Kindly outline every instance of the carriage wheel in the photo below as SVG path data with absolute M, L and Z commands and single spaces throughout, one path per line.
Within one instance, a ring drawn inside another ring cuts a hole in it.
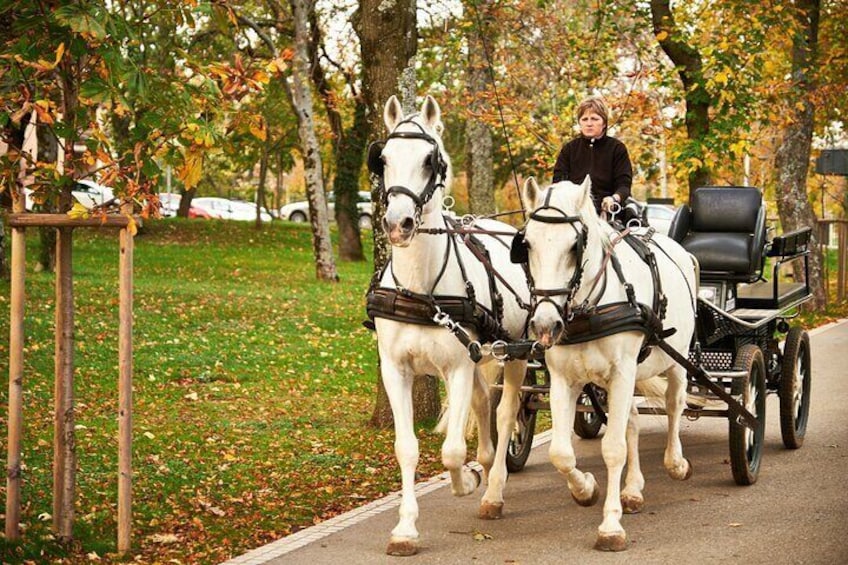
M 741 398 L 741 403 L 759 420 L 755 430 L 738 421 L 732 414 L 729 418 L 729 436 L 730 456 L 733 478 L 738 485 L 750 485 L 756 482 L 760 465 L 764 440 L 766 399 L 765 364 L 761 349 L 754 344 L 746 344 L 738 350 L 734 369 L 747 372 L 744 377 L 734 379 L 731 393 Z
M 788 334 L 786 339 L 781 369 L 781 375 L 779 392 L 781 429 L 784 446 L 789 449 L 799 449 L 803 444 L 808 419 L 810 403 L 811 371 L 811 365 L 809 335 L 799 328 L 792 328 Z
M 596 412 L 585 412 L 577 411 L 575 414 L 574 427 L 574 431 L 580 438 L 587 439 L 595 439 L 599 434 L 603 425 L 603 420 L 600 414 Z M 592 403 L 588 393 L 584 390 L 580 394 L 577 401 L 578 406 L 585 406 L 592 407 Z M 603 389 L 592 384 L 588 384 L 587 387 L 593 387 L 596 397 L 603 406 L 606 400 L 606 393 Z
M 521 392 L 519 409 L 517 415 L 515 425 L 509 439 L 507 449 L 506 462 L 507 470 L 511 473 L 520 472 L 524 467 L 531 451 L 536 422 L 536 410 L 530 408 L 529 403 L 533 397 L 533 393 L 527 392 Z M 496 409 L 500 402 L 503 393 L 502 389 L 494 389 L 491 400 L 491 435 L 493 443 L 497 446 L 498 438 Z M 532 386 L 536 383 L 534 370 L 528 368 L 523 385 Z M 502 371 L 497 382 L 503 385 L 503 376 Z

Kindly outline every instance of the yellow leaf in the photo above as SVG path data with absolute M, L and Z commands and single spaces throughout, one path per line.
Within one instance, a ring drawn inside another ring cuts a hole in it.
M 202 175 L 203 152 L 192 146 L 186 153 L 184 157 L 184 163 L 178 168 L 177 173 L 178 178 L 184 183 L 186 189 L 190 189 L 197 185 Z
M 668 38 L 669 35 L 667 31 L 662 31 L 656 35 L 657 42 L 661 42 Z
M 723 85 L 726 85 L 728 82 L 728 77 L 726 72 L 725 71 L 721 71 L 716 74 L 714 79 L 716 83 Z
M 68 216 L 75 219 L 85 219 L 89 217 L 89 211 L 80 202 L 76 201 L 71 209 L 67 213 Z
M 134 237 L 137 233 L 138 229 L 137 224 L 134 218 L 131 214 L 124 214 L 128 219 L 127 229 L 131 237 Z
M 65 50 L 65 46 L 62 42 L 58 47 L 56 52 L 56 56 L 54 66 L 58 65 L 62 58 Z

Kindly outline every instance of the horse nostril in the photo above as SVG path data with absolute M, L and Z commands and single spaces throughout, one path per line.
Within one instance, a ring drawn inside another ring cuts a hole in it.
M 551 334 L 554 339 L 558 340 L 564 330 L 564 324 L 561 320 L 557 320 L 554 324 Z
M 410 232 L 414 230 L 415 224 L 413 217 L 406 217 L 401 223 L 401 229 L 405 232 Z
M 389 231 L 389 225 L 387 220 L 384 216 L 381 220 L 381 225 L 382 227 L 384 232 L 388 233 Z

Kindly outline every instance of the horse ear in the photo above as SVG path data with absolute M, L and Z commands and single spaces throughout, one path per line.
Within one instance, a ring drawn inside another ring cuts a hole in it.
M 399 101 L 395 95 L 392 95 L 387 101 L 384 108 L 384 115 L 383 113 L 384 122 L 389 132 L 393 131 L 396 127 L 403 119 L 404 116 L 402 107 Z
M 442 128 L 440 107 L 435 99 L 431 95 L 427 95 L 421 109 L 421 114 L 424 119 L 425 126 L 432 129 L 438 130 Z
M 589 174 L 587 174 L 583 182 L 580 186 L 581 191 L 580 194 L 579 204 L 578 208 L 581 208 L 586 204 L 587 200 L 591 200 L 591 179 Z
M 534 177 L 528 177 L 525 181 L 523 192 L 523 194 L 525 201 L 531 208 L 535 209 L 536 207 L 535 203 L 539 192 L 539 188 L 537 183 Z

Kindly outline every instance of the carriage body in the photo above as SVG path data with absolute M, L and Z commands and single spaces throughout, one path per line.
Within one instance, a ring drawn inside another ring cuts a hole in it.
M 811 366 L 808 334 L 798 327 L 790 327 L 789 321 L 797 315 L 799 306 L 812 297 L 808 273 L 810 227 L 769 239 L 760 190 L 748 187 L 703 187 L 694 193 L 691 206 L 680 207 L 670 229 L 670 235 L 691 253 L 699 268 L 696 329 L 685 366 L 690 374 L 688 404 L 684 413 L 688 418 L 713 417 L 727 418 L 729 425 L 730 452 L 734 480 L 741 485 L 752 484 L 757 479 L 763 442 L 766 394 L 772 393 L 780 396 L 780 417 L 784 445 L 791 450 L 802 446 L 809 411 Z M 510 471 L 520 471 L 526 460 L 538 410 L 547 408 L 549 378 L 543 361 L 530 364 L 522 391 L 522 406 L 511 441 L 508 460 Z M 579 437 L 590 439 L 599 435 L 605 422 L 605 390 L 588 384 L 579 400 L 574 428 Z M 727 402 L 691 375 L 699 371 L 757 419 L 757 425 L 744 422 Z M 645 414 L 665 414 L 664 409 L 642 402 L 638 412 Z M 796 282 L 794 272 L 803 271 L 803 279 Z

